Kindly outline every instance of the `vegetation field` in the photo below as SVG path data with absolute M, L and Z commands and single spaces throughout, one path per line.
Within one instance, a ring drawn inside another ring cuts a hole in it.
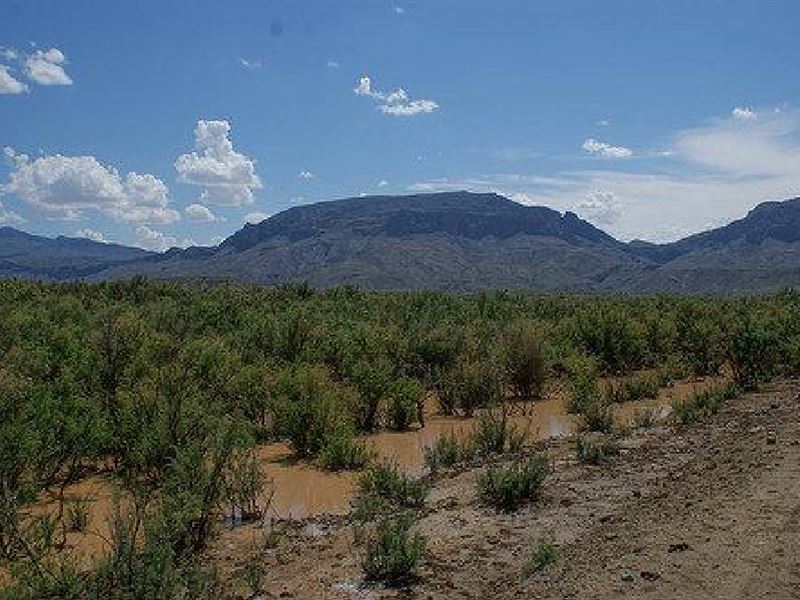
M 604 469 L 618 459 L 630 428 L 646 429 L 663 424 L 663 416 L 642 412 L 625 428 L 615 418 L 615 407 L 650 397 L 679 381 L 717 377 L 723 382 L 676 401 L 669 411 L 670 427 L 685 428 L 709 419 L 743 393 L 800 375 L 800 295 L 790 291 L 758 297 L 710 297 L 540 296 L 503 291 L 466 295 L 438 293 L 368 293 L 349 286 L 319 292 L 303 284 L 273 288 L 151 282 L 139 279 L 97 284 L 0 281 L 0 598 L 128 599 L 243 598 L 280 593 L 266 569 L 265 552 L 278 556 L 294 525 L 266 523 L 272 486 L 260 469 L 258 448 L 277 442 L 288 444 L 295 462 L 324 471 L 360 471 L 344 546 L 340 535 L 336 552 L 359 557 L 359 586 L 419 588 L 430 575 L 438 541 L 420 528 L 440 482 L 470 480 L 476 500 L 472 510 L 506 519 L 541 502 L 557 470 L 544 444 L 514 426 L 512 411 L 539 401 L 554 387 L 564 390 L 566 408 L 580 421 L 581 431 L 564 450 L 584 469 Z M 412 475 L 378 457 L 366 434 L 423 429 L 432 401 L 437 413 L 475 421 L 467 438 L 441 437 L 425 450 L 425 473 Z M 86 531 L 94 506 L 70 492 L 100 473 L 115 489 L 98 553 L 90 557 L 76 550 L 76 534 Z M 518 576 L 535 578 L 559 565 L 558 531 L 517 549 L 527 559 Z M 259 551 L 221 552 L 221 536 L 240 544 L 230 527 L 260 531 Z M 42 497 L 54 499 L 40 511 Z

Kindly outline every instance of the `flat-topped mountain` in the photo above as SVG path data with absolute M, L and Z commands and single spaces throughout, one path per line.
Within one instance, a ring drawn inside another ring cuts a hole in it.
M 762 203 L 739 221 L 668 244 L 622 243 L 569 211 L 563 215 L 549 208 L 524 206 L 496 194 L 448 193 L 342 199 L 292 208 L 257 224 L 249 224 L 214 248 L 173 249 L 162 254 L 68 238 L 48 239 L 0 228 L 0 260 L 13 255 L 13 266 L 0 270 L 0 275 L 35 276 L 50 279 L 83 278 L 97 280 L 143 275 L 156 278 L 231 280 L 271 285 L 291 281 L 305 281 L 320 288 L 348 283 L 379 290 L 424 289 L 467 291 L 491 288 L 513 288 L 539 291 L 725 293 L 753 292 L 800 286 L 800 199 Z M 12 233 L 32 241 L 22 245 Z

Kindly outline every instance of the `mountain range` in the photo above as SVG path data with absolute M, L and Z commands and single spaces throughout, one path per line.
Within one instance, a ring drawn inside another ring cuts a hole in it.
M 0 228 L 0 276 L 63 280 L 81 279 L 93 281 L 125 278 L 138 275 L 161 279 L 231 280 L 269 285 L 302 280 L 318 288 L 350 283 L 363 288 L 381 290 L 436 289 L 450 291 L 470 291 L 492 288 L 527 289 L 538 292 L 723 293 L 761 292 L 788 287 L 800 288 L 800 198 L 760 204 L 741 220 L 670 243 L 621 242 L 569 211 L 563 214 L 545 207 L 524 206 L 496 194 L 452 192 L 403 196 L 380 196 L 343 199 L 290 208 L 257 224 L 249 224 L 215 247 L 194 247 L 158 253 L 82 239 L 36 237 L 8 227 Z

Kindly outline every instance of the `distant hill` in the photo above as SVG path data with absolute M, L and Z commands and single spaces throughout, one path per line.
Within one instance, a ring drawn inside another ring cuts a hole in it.
M 740 221 L 668 244 L 622 243 L 570 212 L 562 214 L 548 208 L 524 206 L 495 194 L 450 193 L 342 199 L 289 209 L 258 224 L 247 225 L 215 248 L 173 249 L 161 255 L 99 243 L 62 265 L 52 250 L 44 262 L 32 246 L 27 263 L 18 252 L 17 263 L 34 265 L 45 262 L 44 279 L 82 278 L 97 280 L 143 275 L 156 278 L 234 280 L 269 285 L 303 280 L 320 288 L 348 283 L 379 290 L 430 289 L 468 291 L 490 288 L 517 288 L 537 291 L 723 293 L 757 292 L 787 287 L 800 287 L 800 199 L 760 204 Z M 59 237 L 49 243 L 96 243 Z M 5 256 L 6 239 L 0 234 L 0 258 Z
M 81 238 L 58 237 L 54 239 L 30 234 L 8 227 L 0 227 L 0 277 L 36 278 L 46 280 L 66 280 L 85 277 L 126 262 L 143 259 L 152 254 L 144 250 L 113 244 L 101 243 Z

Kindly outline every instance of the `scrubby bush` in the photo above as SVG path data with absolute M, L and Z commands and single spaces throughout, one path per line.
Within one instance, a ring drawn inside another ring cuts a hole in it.
M 621 373 L 641 365 L 644 345 L 643 335 L 634 322 L 625 312 L 614 306 L 603 306 L 599 308 L 583 312 L 576 321 L 575 333 L 576 343 L 586 352 L 598 359 L 603 370 L 608 373 Z
M 545 456 L 540 454 L 536 454 L 526 458 L 516 460 L 506 467 L 490 467 L 477 478 L 478 495 L 481 501 L 500 510 L 507 511 L 513 511 L 526 502 L 536 500 L 540 493 L 542 485 L 550 471 L 550 467 Z
M 297 454 L 302 457 L 316 456 L 327 443 L 332 432 L 341 436 L 351 422 L 351 413 L 356 400 L 352 391 L 333 382 L 323 369 L 301 366 L 284 371 L 279 375 L 275 384 L 273 407 L 275 430 L 279 436 L 287 440 Z
M 516 396 L 520 398 L 540 398 L 543 392 L 546 380 L 547 371 L 541 339 L 532 325 L 524 321 L 517 321 L 510 326 L 504 335 L 504 363 L 506 376 Z
M 385 462 L 369 468 L 360 475 L 358 491 L 355 501 L 356 512 L 370 518 L 375 513 L 391 507 L 400 508 L 422 508 L 428 492 L 428 486 L 424 481 L 412 478 L 401 470 L 396 464 Z
M 772 375 L 775 363 L 775 352 L 777 345 L 777 341 L 772 333 L 763 327 L 753 324 L 745 317 L 730 335 L 728 354 L 735 382 L 745 390 L 755 389 Z
M 648 398 L 656 398 L 660 388 L 660 380 L 656 375 L 640 374 L 636 374 L 624 378 L 617 382 L 609 381 L 606 385 L 604 393 L 606 402 L 611 403 L 619 403 L 632 402 Z
M 474 447 L 469 437 L 462 441 L 459 437 L 452 433 L 440 436 L 433 445 L 424 449 L 424 456 L 425 462 L 432 472 L 452 467 L 460 463 L 471 459 L 474 455 Z
M 507 412 L 502 408 L 486 412 L 477 419 L 474 429 L 469 437 L 467 442 L 473 453 L 483 456 L 496 455 L 507 453 L 515 453 L 520 451 L 525 440 L 525 434 L 517 429 L 509 420 Z
M 409 581 L 423 559 L 425 550 L 425 540 L 423 536 L 417 533 L 411 534 L 412 519 L 406 513 L 398 516 L 383 518 L 377 525 L 372 535 L 368 537 L 366 544 L 366 551 L 362 565 L 366 580 L 381 581 L 392 586 Z
M 538 540 L 531 548 L 523 568 L 523 576 L 529 576 L 544 569 L 555 561 L 557 557 L 557 549 L 552 538 Z
M 399 431 L 407 430 L 412 423 L 420 419 L 419 413 L 422 406 L 422 401 L 425 391 L 422 385 L 418 380 L 406 377 L 396 380 L 389 388 L 386 408 L 388 425 L 391 429 Z
M 612 457 L 619 453 L 619 448 L 615 439 L 611 435 L 595 434 L 583 434 L 578 437 L 575 446 L 576 455 L 579 461 L 591 464 L 600 464 L 606 462 Z
M 740 389 L 734 383 L 722 386 L 708 389 L 695 393 L 690 399 L 677 401 L 672 404 L 672 413 L 675 420 L 678 424 L 687 425 L 716 414 L 724 401 L 732 399 L 740 393 Z
M 498 370 L 494 363 L 488 359 L 462 359 L 449 371 L 444 376 L 439 394 L 441 410 L 445 414 L 453 414 L 457 411 L 467 417 L 472 416 L 477 409 L 493 406 L 500 400 L 502 388 Z
M 356 470 L 364 467 L 375 457 L 375 452 L 364 441 L 357 439 L 351 427 L 344 425 L 340 425 L 326 435 L 322 446 L 318 454 L 318 462 L 321 467 L 329 471 L 350 470 Z

